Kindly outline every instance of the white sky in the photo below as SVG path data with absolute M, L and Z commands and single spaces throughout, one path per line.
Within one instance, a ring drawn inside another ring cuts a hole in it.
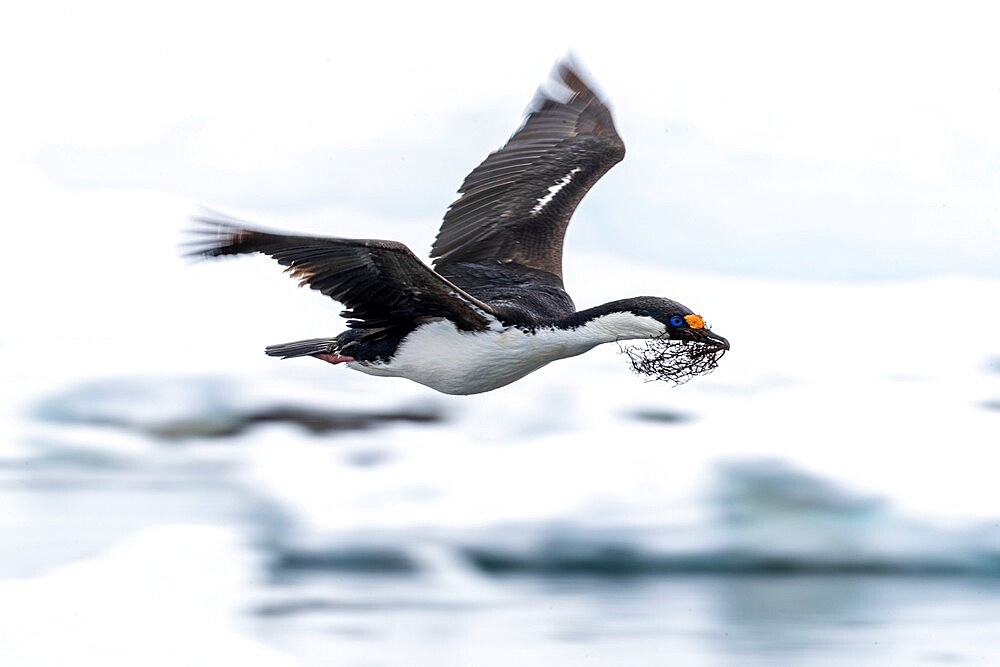
M 962 131 L 1000 142 L 1000 49 L 995 30 L 999 14 L 990 3 L 679 3 L 641 4 L 509 2 L 486 11 L 471 3 L 389 3 L 344 7 L 331 3 L 176 3 L 154 8 L 125 3 L 40 3 L 8 11 L 3 30 L 4 86 L 20 94 L 4 110 L 21 126 L 5 129 L 25 141 L 141 142 L 157 136 L 163 128 L 194 115 L 240 110 L 248 120 L 279 119 L 266 129 L 288 149 L 376 133 L 421 114 L 435 114 L 513 98 L 520 105 L 557 57 L 571 47 L 612 94 L 620 115 L 666 115 L 695 122 L 718 139 L 740 146 L 846 160 L 881 158 L 928 170 L 939 160 L 950 131 Z M 296 128 L 287 121 L 297 117 L 305 121 Z M 353 126 L 346 138 L 340 120 Z
M 679 230 L 694 228 L 685 220 L 675 221 L 679 209 L 706 223 L 706 237 L 742 239 L 725 257 L 754 256 L 753 242 L 770 250 L 785 243 L 793 265 L 814 262 L 807 249 L 829 237 L 846 246 L 888 247 L 915 229 L 908 264 L 931 263 L 942 236 L 955 242 L 940 270 L 954 271 L 965 261 L 982 273 L 1000 257 L 995 238 L 1000 221 L 1000 43 L 996 31 L 998 10 L 990 3 L 541 3 L 537 2 L 473 3 L 254 3 L 176 2 L 151 7 L 140 3 L 29 3 L 5 11 L 0 26 L 0 80 L 6 101 L 0 111 L 0 174 L 12 192 L 5 218 L 56 225 L 39 204 L 53 186 L 38 166 L 38 156 L 48 148 L 95 149 L 148 146 L 162 140 L 180 172 L 213 169 L 231 175 L 234 189 L 243 175 L 266 174 L 243 182 L 248 190 L 293 172 L 297 160 L 313 149 L 373 151 L 402 136 L 413 137 L 421 151 L 400 156 L 419 162 L 429 149 L 418 142 L 423 134 L 464 150 L 445 176 L 421 188 L 433 189 L 438 217 L 464 175 L 513 130 L 532 92 L 558 57 L 572 48 L 610 98 L 631 154 L 586 201 L 613 212 L 633 187 L 650 198 L 642 204 L 650 218 L 670 217 Z M 510 119 L 477 135 L 450 124 L 471 114 Z M 718 161 L 736 162 L 749 154 L 752 164 L 698 193 L 698 182 L 719 177 Z M 229 199 L 180 185 L 172 192 L 209 206 L 230 207 Z M 826 222 L 801 219 L 821 209 L 830 193 L 849 205 Z M 663 135 L 687 127 L 697 134 L 687 156 Z M 94 173 L 91 163 L 65 158 L 59 168 Z M 589 239 L 613 238 L 622 228 L 578 233 Z M 663 211 L 651 209 L 662 186 L 664 199 L 682 197 Z M 770 159 L 778 164 L 767 183 L 755 182 Z M 294 207 L 301 193 L 279 191 L 275 198 Z M 174 144 L 170 133 L 193 122 L 197 127 Z M 691 175 L 692 184 L 680 184 L 665 165 Z M 694 250 L 704 256 L 707 240 L 693 236 Z M 720 155 L 698 158 L 709 145 L 719 146 Z M 762 256 L 762 263 L 783 264 L 781 257 Z M 374 175 L 378 162 L 358 166 Z

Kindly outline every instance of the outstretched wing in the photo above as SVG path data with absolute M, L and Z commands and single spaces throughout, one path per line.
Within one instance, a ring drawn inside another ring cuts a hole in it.
M 190 230 L 201 237 L 190 244 L 189 255 L 207 257 L 260 252 L 277 260 L 293 278 L 345 305 L 347 309 L 342 314 L 350 319 L 348 323 L 352 328 L 380 329 L 430 318 L 444 317 L 452 321 L 462 330 L 482 330 L 489 326 L 492 309 L 448 281 L 418 259 L 407 246 L 393 241 L 312 237 L 269 232 L 218 219 L 196 218 L 197 227 Z
M 595 182 L 625 156 L 625 147 L 615 128 L 610 111 L 578 72 L 570 60 L 557 63 L 547 87 L 542 87 L 528 111 L 525 122 L 500 150 L 493 153 L 466 178 L 459 191 L 461 195 L 447 212 L 431 253 L 437 270 L 459 262 L 489 265 L 513 264 L 546 271 L 562 278 L 562 249 L 565 232 L 575 208 Z

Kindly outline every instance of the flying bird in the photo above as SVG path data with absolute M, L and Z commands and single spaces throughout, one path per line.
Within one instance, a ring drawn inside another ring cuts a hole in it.
M 377 376 L 403 377 L 447 394 L 477 394 L 508 385 L 555 360 L 579 355 L 603 343 L 647 338 L 654 346 L 632 360 L 637 371 L 676 382 L 713 368 L 730 343 L 706 327 L 702 318 L 680 303 L 663 297 L 639 296 L 578 311 L 563 284 L 562 255 L 564 236 L 573 212 L 588 190 L 626 154 L 609 109 L 569 58 L 556 64 L 548 82 L 539 89 L 519 129 L 467 176 L 445 216 L 431 251 L 432 269 L 403 244 L 396 241 L 307 236 L 263 230 L 231 219 L 198 217 L 190 254 L 202 257 L 262 253 L 276 259 L 292 277 L 344 305 L 348 329 L 338 335 L 269 346 L 265 354 L 282 358 L 311 357 Z

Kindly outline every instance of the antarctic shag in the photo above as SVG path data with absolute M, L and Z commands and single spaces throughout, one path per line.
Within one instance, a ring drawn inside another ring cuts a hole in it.
M 284 358 L 310 356 L 372 375 L 403 377 L 448 394 L 475 394 L 505 386 L 558 359 L 579 355 L 602 343 L 649 338 L 646 350 L 629 352 L 635 369 L 651 376 L 678 382 L 715 367 L 716 360 L 730 347 L 728 341 L 708 330 L 700 316 L 671 299 L 647 296 L 625 299 L 578 311 L 562 283 L 563 237 L 575 208 L 597 180 L 626 155 L 609 110 L 570 60 L 559 62 L 529 108 L 523 123 L 507 142 L 467 176 L 445 217 L 432 249 L 433 270 L 404 245 L 395 241 L 302 236 L 262 230 L 233 220 L 200 217 L 191 254 L 207 257 L 260 252 L 275 258 L 293 278 L 345 305 L 348 329 L 334 337 L 317 338 L 266 347 L 267 355 Z

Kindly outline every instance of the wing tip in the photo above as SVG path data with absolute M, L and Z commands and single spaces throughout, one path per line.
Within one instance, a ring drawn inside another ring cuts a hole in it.
M 190 224 L 184 231 L 185 239 L 179 243 L 182 257 L 198 260 L 236 254 L 248 251 L 240 246 L 249 236 L 259 231 L 243 221 L 223 213 L 204 208 L 200 213 L 192 215 L 189 220 Z
M 596 84 L 594 78 L 571 50 L 556 61 L 545 81 L 540 85 L 526 111 L 526 116 L 552 105 L 567 105 L 583 101 L 585 106 L 595 102 L 608 108 L 607 98 Z

